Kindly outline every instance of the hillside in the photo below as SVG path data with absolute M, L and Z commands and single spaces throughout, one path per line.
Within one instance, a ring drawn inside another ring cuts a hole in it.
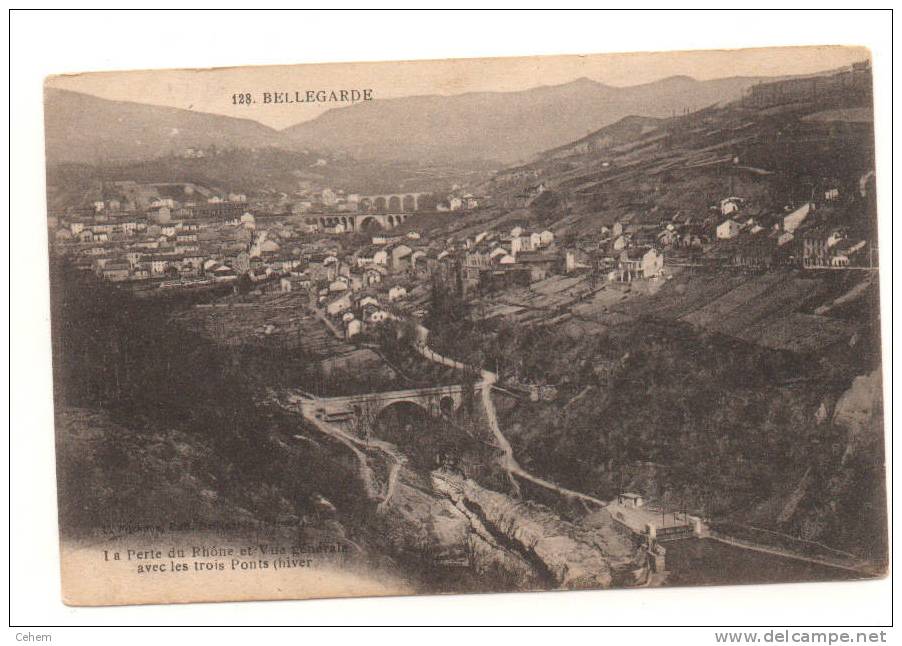
M 551 159 L 564 158 L 575 155 L 601 152 L 642 138 L 653 133 L 660 133 L 667 122 L 665 119 L 631 115 L 598 130 L 574 142 L 566 144 L 540 154 L 538 159 Z
M 682 76 L 631 87 L 613 87 L 584 78 L 562 85 L 540 87 L 518 92 L 486 92 L 447 96 L 422 96 L 372 101 L 330 111 L 313 120 L 286 129 L 284 133 L 298 145 L 317 145 L 363 158 L 461 160 L 481 159 L 510 163 L 524 160 L 537 153 L 576 139 L 633 113 L 653 117 L 669 117 L 674 113 L 735 99 L 760 78 L 735 78 L 701 81 Z
M 880 373 L 879 282 L 875 272 L 801 268 L 801 258 L 769 267 L 735 263 L 763 248 L 774 254 L 803 254 L 802 240 L 823 228 L 837 227 L 872 246 L 877 238 L 873 192 L 864 182 L 874 169 L 869 74 L 860 79 L 824 77 L 823 85 L 801 84 L 792 93 L 763 88 L 760 96 L 659 121 L 632 116 L 500 173 L 479 189 L 495 198 L 497 206 L 429 234 L 460 239 L 493 230 L 504 235 L 515 225 L 554 232 L 555 244 L 601 269 L 616 252 L 611 231 L 616 222 L 636 246 L 655 245 L 665 255 L 666 278 L 622 283 L 590 271 L 533 282 L 527 287 L 486 290 L 477 300 L 448 307 L 460 315 L 429 318 L 430 346 L 448 356 L 497 370 L 504 384 L 541 384 L 555 387 L 548 402 L 498 396 L 499 421 L 523 467 L 568 487 L 604 498 L 623 490 L 643 492 L 662 504 L 702 514 L 728 533 L 767 543 L 770 531 L 788 535 L 793 549 L 810 550 L 812 540 L 882 564 L 886 555 Z M 738 218 L 749 217 L 762 226 L 723 241 L 714 232 L 723 218 L 718 201 L 733 194 L 745 199 Z M 780 247 L 768 232 L 795 205 L 814 198 L 818 209 L 795 233 L 798 242 Z M 679 246 L 658 235 L 672 228 L 705 238 Z M 824 192 L 835 188 L 841 199 L 828 200 Z
M 222 191 L 242 192 L 252 198 L 277 198 L 283 193 L 289 201 L 296 198 L 299 191 L 313 187 L 330 187 L 363 194 L 405 190 L 430 192 L 445 190 L 454 183 L 476 183 L 489 176 L 490 168 L 484 165 L 418 165 L 400 162 L 378 164 L 308 151 L 296 151 L 275 147 L 222 149 L 199 158 L 164 156 L 151 159 L 111 160 L 100 166 L 90 163 L 65 163 L 49 164 L 47 171 L 48 203 L 51 210 L 62 210 L 72 203 L 89 203 L 98 198 L 97 191 L 101 181 L 133 180 L 140 183 L 169 182 L 190 182 Z
M 283 145 L 283 139 L 279 132 L 254 121 L 172 108 L 103 99 L 85 94 L 51 88 L 45 88 L 45 125 L 47 163 L 147 159 L 182 151 L 188 147 L 251 148 Z
M 657 222 L 680 213 L 702 223 L 713 203 L 727 195 L 740 195 L 752 200 L 761 211 L 776 213 L 821 189 L 824 182 L 834 183 L 847 195 L 856 189 L 860 177 L 873 167 L 873 125 L 869 116 L 872 111 L 867 77 L 831 94 L 829 90 L 771 102 L 736 101 L 665 119 L 631 115 L 570 143 L 537 154 L 529 163 L 506 169 L 478 190 L 494 195 L 498 204 L 511 204 L 527 186 L 541 182 L 566 202 L 567 218 L 561 221 L 561 228 L 578 236 L 601 224 L 610 226 L 617 220 L 634 223 Z M 843 75 L 826 75 L 818 78 L 826 85 Z
M 507 164 L 525 161 L 541 151 L 566 144 L 628 116 L 666 117 L 735 99 L 761 78 L 739 77 L 705 81 L 679 76 L 632 87 L 613 87 L 584 78 L 556 86 L 543 86 L 517 92 L 485 92 L 446 96 L 429 95 L 377 100 L 331 110 L 313 120 L 278 131 L 254 121 L 173 108 L 110 100 L 51 87 L 45 90 L 46 151 L 49 163 L 141 160 L 181 153 L 189 148 L 250 149 L 273 147 L 289 150 L 313 150 L 350 155 L 361 160 L 471 164 L 475 161 Z

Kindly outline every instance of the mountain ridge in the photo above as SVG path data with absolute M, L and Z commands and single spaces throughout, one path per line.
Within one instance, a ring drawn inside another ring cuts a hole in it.
M 737 99 L 749 87 L 766 77 L 737 77 L 700 81 L 687 77 L 674 76 L 641 85 L 620 87 L 610 86 L 584 77 L 561 85 L 542 86 L 515 92 L 476 92 L 451 96 L 429 95 L 389 99 L 330 110 L 312 120 L 286 128 L 282 132 L 300 145 L 311 145 L 316 142 L 328 149 L 339 150 L 360 158 L 441 159 L 485 159 L 507 164 L 523 161 L 540 152 L 571 142 L 624 117 L 636 114 L 652 117 L 669 117 L 676 111 L 691 110 Z
M 703 81 L 680 75 L 632 86 L 612 86 L 584 77 L 558 85 L 546 85 L 510 92 L 471 92 L 447 96 L 430 94 L 384 99 L 329 110 L 315 118 L 280 130 L 250 119 L 127 101 L 116 101 L 59 88 L 45 87 L 45 123 L 47 159 L 51 163 L 138 160 L 180 153 L 189 148 L 250 148 L 277 147 L 289 150 L 313 150 L 350 155 L 365 160 L 467 162 L 479 160 L 505 165 L 528 160 L 531 156 L 577 140 L 626 116 L 668 117 L 674 112 L 737 99 L 747 87 L 767 77 L 733 77 Z
M 45 145 L 48 163 L 87 161 L 94 162 L 145 159 L 181 152 L 188 147 L 206 148 L 212 145 L 225 148 L 244 147 L 284 146 L 280 132 L 253 120 L 190 110 L 125 101 L 115 101 L 77 92 L 55 88 L 45 88 Z

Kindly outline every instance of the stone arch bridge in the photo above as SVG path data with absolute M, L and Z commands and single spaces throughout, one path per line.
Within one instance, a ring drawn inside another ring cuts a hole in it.
M 392 405 L 400 403 L 411 403 L 421 408 L 434 417 L 455 412 L 462 405 L 464 392 L 469 387 L 463 385 L 445 386 L 359 394 L 355 395 L 332 397 L 318 397 L 314 399 L 316 417 L 324 422 L 339 423 L 344 422 L 368 427 L 374 422 L 380 413 Z M 469 386 L 475 391 L 480 385 Z

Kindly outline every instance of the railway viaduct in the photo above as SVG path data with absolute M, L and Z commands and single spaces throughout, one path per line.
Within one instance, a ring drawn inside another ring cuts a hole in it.
M 419 202 L 421 197 L 428 194 L 420 191 L 415 193 L 403 193 L 364 195 L 360 195 L 357 203 L 359 212 L 394 213 L 408 213 L 418 211 L 420 207 Z
M 345 232 L 356 231 L 365 231 L 377 229 L 393 229 L 410 217 L 414 217 L 413 213 L 375 213 L 348 213 L 324 215 L 320 215 L 315 218 L 315 222 L 323 229 L 331 229 L 340 224 Z M 309 223 L 311 218 L 307 218 Z

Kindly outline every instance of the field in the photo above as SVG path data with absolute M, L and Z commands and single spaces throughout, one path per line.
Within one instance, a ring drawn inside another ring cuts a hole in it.
M 586 302 L 572 308 L 575 314 L 592 315 L 610 326 L 643 317 L 684 322 L 708 332 L 735 338 L 767 348 L 803 354 L 822 351 L 841 342 L 853 342 L 865 325 L 874 280 L 869 274 L 837 276 L 837 272 L 808 272 L 777 270 L 762 274 L 748 274 L 726 270 L 717 275 L 678 270 L 654 292 L 638 298 L 635 284 L 628 294 L 612 298 L 616 293 L 599 292 Z
M 822 316 L 794 313 L 784 316 L 777 316 L 747 328 L 737 335 L 740 338 L 774 349 L 782 349 L 804 354 L 818 351 L 840 342 L 851 342 L 854 337 L 855 329 L 850 323 Z
M 691 313 L 682 317 L 683 321 L 702 328 L 719 331 L 738 328 L 741 316 L 737 311 L 752 304 L 757 303 L 757 299 L 782 280 L 780 274 L 768 274 L 764 276 L 753 279 L 740 285 Z
M 854 323 L 820 315 L 799 313 L 809 302 L 819 302 L 825 289 L 823 277 L 804 277 L 796 272 L 773 272 L 751 278 L 697 309 L 681 317 L 683 321 L 711 332 L 727 335 L 769 348 L 805 354 L 822 350 L 837 343 L 851 341 L 857 329 Z

